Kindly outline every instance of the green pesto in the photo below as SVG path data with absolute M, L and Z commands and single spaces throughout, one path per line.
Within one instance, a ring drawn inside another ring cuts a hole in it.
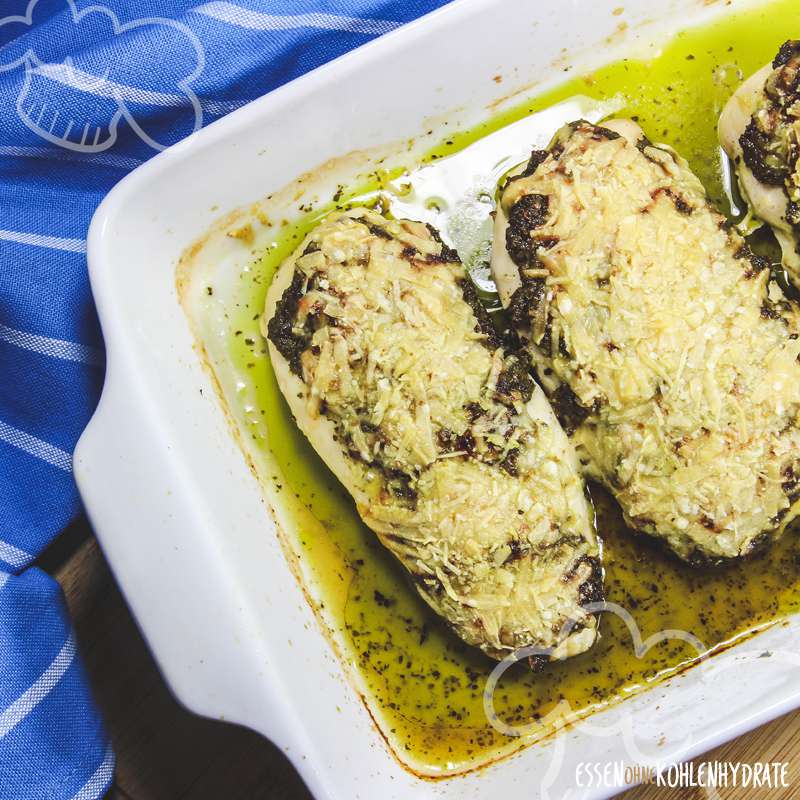
M 270 449 L 281 469 L 273 481 L 294 502 L 293 529 L 288 532 L 292 545 L 319 583 L 317 590 L 347 645 L 346 656 L 369 688 L 369 704 L 382 717 L 395 749 L 433 770 L 466 769 L 530 742 L 506 739 L 491 728 L 484 717 L 481 692 L 493 662 L 465 646 L 449 632 L 408 585 L 402 569 L 360 522 L 350 499 L 294 425 L 272 374 L 257 323 L 268 283 L 281 260 L 293 251 L 306 233 L 332 207 L 374 198 L 388 182 L 378 175 L 373 186 L 340 190 L 330 204 L 283 228 L 278 242 L 251 271 L 242 274 L 243 305 L 232 319 L 228 353 L 242 375 L 248 375 L 256 405 L 247 413 L 247 433 L 259 447 Z M 427 161 L 445 157 L 512 122 L 578 94 L 602 99 L 621 94 L 626 104 L 619 116 L 636 117 L 651 140 L 671 144 L 683 154 L 704 183 L 711 198 L 726 209 L 716 134 L 716 116 L 741 79 L 772 59 L 785 38 L 800 35 L 800 7 L 795 0 L 782 0 L 732 16 L 712 26 L 681 33 L 650 63 L 625 60 L 576 78 L 466 132 L 449 134 L 446 142 L 428 154 Z M 632 612 L 644 637 L 663 628 L 682 628 L 695 634 L 710 650 L 800 608 L 800 541 L 792 530 L 766 554 L 741 564 L 715 569 L 692 569 L 626 531 L 612 501 L 600 489 L 593 489 L 600 534 L 605 543 L 606 597 Z M 496 706 L 502 719 L 523 722 L 546 714 L 562 698 L 584 713 L 613 701 L 621 693 L 676 672 L 698 655 L 682 642 L 665 642 L 639 660 L 634 656 L 629 635 L 621 620 L 606 614 L 601 623 L 602 638 L 590 652 L 534 675 L 521 665 L 507 673 L 497 692 Z

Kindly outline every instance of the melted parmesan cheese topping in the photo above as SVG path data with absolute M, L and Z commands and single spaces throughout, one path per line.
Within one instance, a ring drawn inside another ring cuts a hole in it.
M 514 205 L 527 194 L 547 197 L 547 212 L 542 224 L 527 232 L 534 242 L 535 266 L 519 268 L 524 283 L 541 282 L 539 309 L 546 307 L 546 335 L 526 330 L 539 370 L 558 402 L 566 397 L 579 411 L 573 439 L 590 476 L 604 483 L 615 495 L 632 527 L 663 538 L 682 558 L 741 556 L 790 519 L 799 474 L 800 344 L 797 309 L 788 303 L 763 266 L 706 200 L 702 187 L 683 160 L 670 151 L 580 122 L 564 131 L 533 174 L 512 180 L 501 197 L 504 225 L 514 218 Z
M 579 608 L 586 600 L 600 599 L 599 550 L 573 449 L 541 392 L 528 377 L 525 362 L 503 350 L 476 304 L 462 266 L 424 224 L 389 220 L 364 208 L 328 217 L 282 267 L 275 284 L 286 289 L 282 299 L 268 298 L 270 352 L 282 389 L 303 431 L 355 498 L 362 518 L 409 570 L 421 595 L 465 640 L 497 658 L 521 646 L 557 647 L 553 658 L 584 651 L 596 638 L 596 619 Z M 302 350 L 294 375 L 277 346 L 279 321 L 292 303 L 289 272 L 298 299 L 291 315 L 291 334 Z M 562 642 L 561 629 L 571 619 L 579 624 Z

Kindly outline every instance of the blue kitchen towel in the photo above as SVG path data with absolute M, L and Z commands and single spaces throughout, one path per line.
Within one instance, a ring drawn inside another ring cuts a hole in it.
M 76 644 L 57 583 L 39 569 L 31 568 L 19 576 L 4 574 L 0 579 L 0 709 L 0 797 L 18 800 L 40 800 L 44 798 L 101 797 L 113 777 L 114 755 L 102 729 L 101 719 L 88 694 L 85 676 L 76 655 Z
M 113 755 L 93 704 L 58 585 L 43 572 L 27 568 L 81 508 L 72 476 L 72 450 L 96 403 L 103 378 L 103 345 L 86 275 L 85 238 L 90 218 L 102 198 L 126 173 L 162 149 L 268 91 L 443 4 L 446 0 L 257 0 L 194 2 L 183 0 L 115 0 L 102 4 L 89 0 L 0 0 L 0 601 L 0 800 L 101 797 L 113 776 Z

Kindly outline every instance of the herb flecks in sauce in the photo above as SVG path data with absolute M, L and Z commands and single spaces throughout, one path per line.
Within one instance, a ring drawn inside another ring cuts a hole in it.
M 257 398 L 247 433 L 256 445 L 270 449 L 281 468 L 274 481 L 296 502 L 290 534 L 348 648 L 345 656 L 359 672 L 393 748 L 406 759 L 433 771 L 456 771 L 484 763 L 529 742 L 507 739 L 489 726 L 483 711 L 482 690 L 494 663 L 452 636 L 407 584 L 402 569 L 360 522 L 349 499 L 293 424 L 268 365 L 255 319 L 262 309 L 266 287 L 277 266 L 325 212 L 321 208 L 296 224 L 283 227 L 278 243 L 252 271 L 242 274 L 242 306 L 230 320 L 229 351 Z M 712 200 L 726 209 L 715 128 L 718 113 L 741 79 L 771 60 L 788 34 L 800 32 L 800 11 L 795 0 L 784 0 L 749 11 L 734 13 L 710 27 L 680 33 L 652 62 L 624 60 L 579 77 L 465 133 L 454 133 L 427 158 L 436 161 L 519 119 L 579 94 L 601 99 L 622 95 L 626 107 L 616 115 L 634 117 L 652 140 L 675 146 L 703 181 Z M 627 533 L 614 503 L 600 489 L 593 489 L 600 535 L 605 539 L 606 598 L 632 612 L 644 637 L 665 628 L 689 630 L 710 648 L 800 608 L 800 544 L 791 530 L 780 543 L 746 562 L 717 569 L 689 568 L 641 538 Z M 590 652 L 535 673 L 522 664 L 505 674 L 494 699 L 498 714 L 507 722 L 526 723 L 545 716 L 562 698 L 584 713 L 603 706 L 621 695 L 681 669 L 697 653 L 680 641 L 667 642 L 636 659 L 627 629 L 620 619 L 607 613 L 601 620 L 602 637 Z M 354 194 L 341 187 L 337 199 L 343 206 Z M 377 178 L 373 191 L 386 184 Z

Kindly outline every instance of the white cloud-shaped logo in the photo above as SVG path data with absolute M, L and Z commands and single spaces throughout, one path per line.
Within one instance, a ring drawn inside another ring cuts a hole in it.
M 550 656 L 552 650 L 531 646 L 517 650 L 497 664 L 488 678 L 483 692 L 484 708 L 487 719 L 495 730 L 509 737 L 532 737 L 559 731 L 569 723 L 584 736 L 621 739 L 631 763 L 646 764 L 653 760 L 653 755 L 642 750 L 638 739 L 635 722 L 628 706 L 617 707 L 619 712 L 612 720 L 601 714 L 596 721 L 590 716 L 578 720 L 568 700 L 561 700 L 545 717 L 526 724 L 509 724 L 499 718 L 495 708 L 494 695 L 505 672 L 520 660 L 536 656 Z M 690 646 L 700 659 L 707 651 L 703 643 L 691 633 L 675 629 L 662 630 L 644 639 L 634 618 L 626 609 L 613 602 L 600 601 L 582 606 L 585 612 L 591 614 L 614 614 L 624 622 L 630 634 L 633 651 L 638 659 L 644 658 L 650 649 L 664 642 L 681 641 Z M 566 742 L 564 736 L 556 736 L 551 745 L 551 755 L 547 771 L 540 778 L 540 800 L 553 800 L 552 788 L 558 784 L 556 795 L 560 800 L 578 800 L 590 793 L 588 788 L 582 789 L 576 786 L 565 791 L 561 778 L 566 752 Z M 686 750 L 693 742 L 692 731 L 687 731 L 684 741 L 671 743 Z M 560 632 L 559 641 L 564 641 L 576 623 L 568 620 Z
M 204 69 L 204 50 L 195 33 L 180 21 L 150 16 L 123 24 L 112 10 L 96 4 L 79 10 L 73 0 L 30 0 L 24 15 L 7 16 L 0 21 L 0 73 L 24 69 L 24 78 L 15 103 L 18 116 L 27 128 L 45 140 L 62 147 L 81 152 L 99 152 L 110 148 L 116 141 L 121 119 L 147 144 L 158 151 L 202 126 L 202 107 L 190 85 Z
M 549 656 L 553 650 L 527 646 L 515 651 L 496 665 L 487 680 L 483 695 L 485 713 L 490 724 L 499 732 L 510 737 L 535 737 L 559 731 L 567 724 L 582 737 L 613 738 L 622 742 L 627 764 L 665 772 L 672 764 L 663 762 L 658 745 L 652 753 L 652 726 L 643 726 L 629 704 L 616 705 L 616 714 L 600 714 L 579 719 L 568 701 L 562 700 L 544 718 L 525 724 L 510 724 L 499 718 L 495 708 L 494 697 L 504 673 L 518 661 L 533 656 Z M 628 629 L 634 654 L 638 658 L 644 658 L 650 649 L 664 642 L 680 641 L 688 645 L 689 660 L 703 659 L 708 653 L 708 648 L 695 635 L 683 630 L 667 629 L 655 633 L 644 639 L 632 614 L 616 603 L 602 601 L 583 605 L 585 613 L 612 614 L 620 618 Z M 549 758 L 545 772 L 539 775 L 539 800 L 580 800 L 594 793 L 598 786 L 577 785 L 577 774 L 567 775 L 564 771 L 568 745 L 566 735 L 556 735 L 551 742 Z M 795 674 L 800 664 L 800 653 L 785 648 L 767 652 L 757 649 L 741 653 L 734 659 L 712 662 L 709 667 L 701 671 L 698 687 L 718 685 L 722 674 L 733 669 L 740 675 L 743 666 L 768 657 L 770 662 L 784 677 Z M 673 735 L 670 740 L 670 750 L 687 753 L 696 742 L 694 731 L 688 726 L 681 742 Z M 704 791 L 708 800 L 720 800 L 715 785 L 704 785 Z M 569 620 L 560 631 L 559 642 L 569 635 L 576 623 Z M 624 783 L 605 786 L 619 790 L 627 788 Z

